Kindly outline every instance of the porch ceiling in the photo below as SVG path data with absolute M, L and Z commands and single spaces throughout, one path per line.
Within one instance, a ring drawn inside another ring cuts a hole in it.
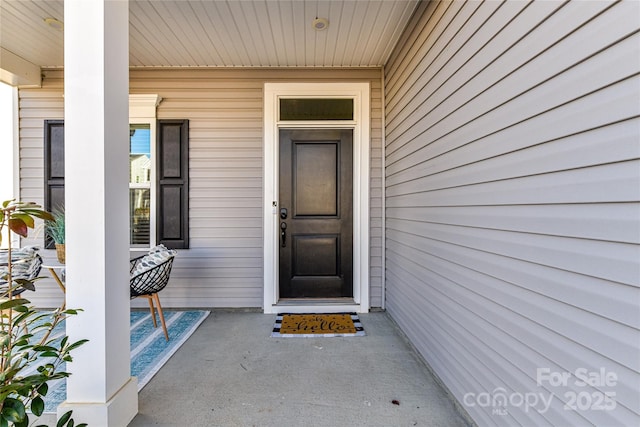
M 384 65 L 419 1 L 415 0 L 130 0 L 130 66 L 135 67 L 374 67 Z M 4 59 L 9 56 L 18 61 L 42 68 L 63 67 L 63 30 L 53 28 L 44 21 L 49 17 L 64 22 L 64 0 L 0 0 L 0 45 Z M 329 19 L 328 29 L 318 31 L 312 28 L 312 22 L 316 17 Z

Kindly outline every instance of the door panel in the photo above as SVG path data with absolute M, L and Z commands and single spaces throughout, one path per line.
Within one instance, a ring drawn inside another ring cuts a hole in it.
M 293 240 L 293 277 L 314 276 L 338 276 L 339 256 L 339 247 L 340 239 L 338 235 L 330 236 L 295 236 Z
M 280 298 L 329 298 L 353 296 L 352 261 L 353 257 L 352 176 L 353 147 L 351 130 L 284 130 L 280 130 L 280 173 L 279 204 L 281 209 L 280 230 L 281 235 L 279 257 Z
M 305 216 L 336 216 L 338 212 L 337 189 L 338 191 L 336 167 L 338 156 L 338 148 L 337 143 L 299 143 L 294 145 L 293 160 L 296 169 L 293 184 L 295 194 L 293 198 L 294 204 L 294 213 L 296 217 Z

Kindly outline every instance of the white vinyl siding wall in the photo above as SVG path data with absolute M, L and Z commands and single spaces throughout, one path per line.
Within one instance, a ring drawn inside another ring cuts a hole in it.
M 601 426 L 640 425 L 640 116 L 640 3 L 635 1 L 611 2 L 423 2 L 385 68 L 386 138 L 386 308 L 441 380 L 478 425 Z M 575 376 L 569 378 L 567 387 L 536 383 L 538 367 L 556 373 L 605 370 L 618 376 L 615 386 L 580 387 Z M 615 410 L 565 410 L 568 395 L 583 392 L 579 406 L 589 406 L 606 392 L 615 392 Z M 554 394 L 550 409 L 519 407 L 517 393 Z M 500 394 L 513 399 L 505 406 L 492 404 Z M 482 392 L 492 400 L 489 404 L 477 399 Z
M 371 82 L 371 263 L 370 278 L 372 307 L 380 307 L 382 303 L 381 257 L 382 213 L 381 191 L 382 151 L 381 69 L 333 69 L 311 70 L 279 69 L 197 69 L 153 70 L 133 69 L 130 73 L 130 94 L 157 94 L 163 99 L 157 110 L 157 119 L 188 119 L 190 132 L 189 174 L 190 232 L 190 250 L 180 250 L 174 264 L 170 284 L 162 293 L 162 304 L 167 307 L 263 307 L 262 237 L 263 87 L 265 82 L 318 81 Z M 24 89 L 20 91 L 21 193 L 23 199 L 43 203 L 43 120 L 63 118 L 62 71 L 50 70 L 45 72 L 42 89 Z M 50 280 L 29 297 L 37 304 L 50 305 L 61 293 Z M 47 257 L 54 258 L 54 251 L 45 251 Z M 42 246 L 42 234 L 34 243 Z

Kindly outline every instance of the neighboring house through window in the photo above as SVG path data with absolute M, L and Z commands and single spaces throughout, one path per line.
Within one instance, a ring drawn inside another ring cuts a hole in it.
M 188 248 L 188 120 L 156 120 L 156 108 L 161 99 L 156 95 L 130 95 L 129 188 L 130 222 L 130 248 L 147 248 L 161 243 L 170 248 Z M 45 208 L 50 211 L 64 205 L 64 122 L 60 120 L 45 120 L 44 130 L 45 188 Z M 45 242 L 47 248 L 52 247 L 52 242 Z
M 150 124 L 130 124 L 129 176 L 130 238 L 130 247 L 150 247 L 155 241 L 155 235 L 150 232 L 156 228 L 151 226 L 152 217 L 151 212 L 152 200 L 155 200 L 155 194 L 152 198 L 152 176 L 151 133 Z

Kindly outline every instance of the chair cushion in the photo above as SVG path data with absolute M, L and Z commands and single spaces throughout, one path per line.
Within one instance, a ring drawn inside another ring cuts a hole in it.
M 131 277 L 133 277 L 150 270 L 166 261 L 177 254 L 177 251 L 167 248 L 161 244 L 150 249 L 149 253 L 140 259 L 137 263 L 134 269 L 131 273 Z
M 38 247 L 24 247 L 24 248 L 11 249 L 12 271 L 12 275 L 13 279 L 34 279 L 40 270 L 41 259 L 38 255 Z M 7 282 L 4 277 L 8 272 L 8 251 L 3 249 L 0 253 L 0 284 L 3 284 Z

